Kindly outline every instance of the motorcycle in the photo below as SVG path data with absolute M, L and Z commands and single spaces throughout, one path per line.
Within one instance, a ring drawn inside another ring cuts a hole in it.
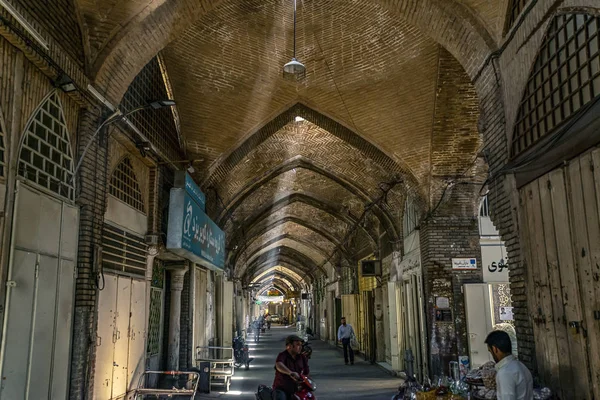
M 234 356 L 234 366 L 239 369 L 243 365 L 245 366 L 245 370 L 249 370 L 249 366 L 253 358 L 249 357 L 249 349 L 245 342 L 245 340 L 241 337 L 236 337 L 233 342 Z
M 292 398 L 294 400 L 316 400 L 317 398 L 313 392 L 316 390 L 316 386 L 313 380 L 306 376 L 300 374 L 300 380 L 297 381 L 297 389 Z M 273 397 L 273 389 L 264 385 L 259 385 L 256 393 L 255 394 L 256 400 L 271 400 Z
M 296 393 L 294 393 L 293 400 L 316 400 L 316 396 L 313 392 L 316 390 L 316 386 L 313 380 L 306 376 L 300 375 L 300 379 L 298 382 L 298 389 Z

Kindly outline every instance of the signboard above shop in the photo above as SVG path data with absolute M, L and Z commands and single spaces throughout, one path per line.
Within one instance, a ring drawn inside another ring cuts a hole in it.
M 224 267 L 225 255 L 225 233 L 204 213 L 205 197 L 188 173 L 184 176 L 178 175 L 180 187 L 171 188 L 170 197 L 167 242 L 167 249 L 176 254 L 215 271 L 222 271 Z
M 190 175 L 190 174 L 185 171 L 176 171 L 174 175 L 174 188 L 184 188 L 186 191 L 203 211 L 205 211 L 205 206 L 206 202 L 205 195 L 199 188 Z

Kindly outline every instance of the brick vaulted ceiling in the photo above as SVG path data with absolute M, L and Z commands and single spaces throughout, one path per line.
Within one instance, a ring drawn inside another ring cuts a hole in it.
M 220 1 L 162 51 L 177 104 L 189 157 L 198 160 L 196 177 L 209 197 L 209 213 L 227 233 L 228 262 L 235 275 L 248 282 L 258 273 L 279 265 L 309 280 L 330 265 L 356 262 L 357 255 L 379 250 L 379 237 L 386 232 L 388 241 L 401 241 L 402 213 L 407 196 L 417 200 L 424 210 L 434 201 L 446 179 L 468 170 L 479 149 L 477 97 L 462 66 L 437 43 L 375 1 L 343 0 L 298 0 L 297 58 L 307 66 L 307 76 L 297 83 L 282 79 L 282 66 L 291 59 L 293 42 L 292 1 L 274 0 Z M 128 0 L 104 2 L 77 0 L 84 27 L 85 45 L 93 62 L 119 38 L 122 28 L 161 8 L 165 0 Z M 506 1 L 462 0 L 460 13 L 474 16 L 495 39 L 499 33 Z M 388 182 L 401 178 L 402 183 L 391 190 L 381 204 L 371 205 Z M 295 123 L 295 116 L 301 116 L 306 120 Z

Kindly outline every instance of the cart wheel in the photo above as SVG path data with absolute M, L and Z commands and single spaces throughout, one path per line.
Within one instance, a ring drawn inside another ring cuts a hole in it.
M 226 377 L 226 392 L 229 392 L 230 389 L 231 379 L 229 376 L 227 379 Z

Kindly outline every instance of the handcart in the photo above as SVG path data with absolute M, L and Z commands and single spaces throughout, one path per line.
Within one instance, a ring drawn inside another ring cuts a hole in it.
M 199 369 L 201 362 L 210 362 L 210 385 L 223 386 L 226 392 L 230 391 L 231 379 L 234 374 L 234 351 L 232 347 L 208 346 L 198 346 L 196 349 L 196 365 Z
M 134 397 L 135 400 L 152 399 L 169 399 L 183 397 L 193 400 L 197 392 L 200 376 L 199 372 L 187 371 L 146 371 L 140 377 Z M 152 374 L 156 376 L 152 380 Z

